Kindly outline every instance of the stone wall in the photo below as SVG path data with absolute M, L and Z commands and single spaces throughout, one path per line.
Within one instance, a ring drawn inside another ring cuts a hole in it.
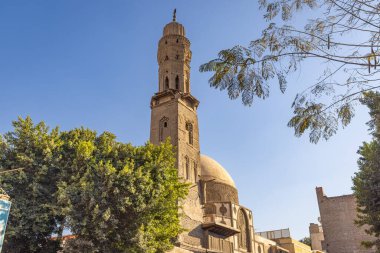
M 178 169 L 178 175 L 184 180 L 192 184 L 187 197 L 181 204 L 183 208 L 178 211 L 181 213 L 181 225 L 186 231 L 179 236 L 178 240 L 181 248 L 195 252 L 202 252 L 202 244 L 203 232 L 201 225 L 203 218 L 203 211 L 200 204 L 201 199 L 199 195 L 198 179 L 200 175 L 200 165 L 199 138 L 198 121 L 196 111 L 197 101 L 192 97 L 173 90 L 169 90 L 157 94 L 153 96 L 151 106 L 152 110 L 151 115 L 151 130 L 150 139 L 152 143 L 157 145 L 168 137 L 170 137 L 172 143 L 176 149 L 176 166 Z M 189 143 L 189 135 L 185 125 L 190 122 L 193 128 L 192 143 Z M 162 126 L 162 122 L 167 122 Z M 165 136 L 161 137 L 162 133 Z
M 319 208 L 324 235 L 326 251 L 329 253 L 373 253 L 376 251 L 372 249 L 367 249 L 362 246 L 360 242 L 367 240 L 373 240 L 370 236 L 365 233 L 364 228 L 359 228 L 353 223 L 357 216 L 356 207 L 357 209 L 356 202 L 354 195 L 345 195 L 334 197 L 327 197 L 324 193 L 322 187 L 317 187 L 316 190 L 318 200 Z
M 311 246 L 312 250 L 317 250 L 321 251 L 324 250 L 324 236 L 322 226 L 321 226 L 318 224 L 310 223 L 309 230 L 311 241 Z
M 282 238 L 274 239 L 275 242 L 282 247 L 288 250 L 289 252 L 290 253 L 312 253 L 311 247 L 289 237 L 287 238 Z

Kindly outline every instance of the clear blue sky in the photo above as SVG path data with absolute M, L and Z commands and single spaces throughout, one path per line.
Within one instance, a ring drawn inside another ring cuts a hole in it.
M 308 235 L 309 222 L 316 222 L 319 215 L 315 192 L 315 186 L 323 186 L 328 195 L 337 195 L 351 193 L 351 178 L 356 170 L 357 150 L 362 141 L 370 139 L 365 123 L 368 119 L 366 108 L 360 108 L 352 124 L 330 140 L 316 145 L 309 143 L 307 135 L 301 138 L 294 137 L 292 129 L 285 127 L 292 114 L 290 106 L 296 92 L 314 81 L 319 64 L 304 65 L 300 72 L 290 78 L 289 88 L 284 96 L 279 93 L 276 83 L 269 99 L 256 102 L 253 107 L 244 107 L 239 100 L 230 101 L 225 93 L 210 88 L 207 81 L 211 73 L 198 73 L 199 65 L 215 57 L 218 51 L 239 43 L 244 45 L 257 36 L 265 25 L 255 0 L 234 1 L 226 0 L 159 1 L 95 0 L 58 0 L 54 1 L 38 0 L 1 0 L 0 5 L 0 134 L 12 130 L 11 121 L 29 115 L 37 122 L 42 120 L 51 126 L 60 126 L 63 130 L 83 126 L 99 131 L 110 131 L 116 134 L 120 141 L 141 145 L 149 139 L 150 109 L 150 98 L 157 89 L 157 74 L 156 49 L 164 25 L 170 22 L 173 8 L 177 8 L 177 20 L 185 25 L 193 54 L 191 77 L 192 94 L 200 100 L 199 112 L 201 151 L 217 160 L 228 170 L 238 186 L 241 204 L 252 209 L 255 218 L 254 224 L 257 231 L 285 228 L 290 228 L 293 236 L 297 239 Z

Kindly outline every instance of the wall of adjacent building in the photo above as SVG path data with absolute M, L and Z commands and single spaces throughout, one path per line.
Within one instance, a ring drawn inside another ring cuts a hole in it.
M 375 249 L 366 249 L 361 244 L 362 241 L 373 240 L 373 238 L 364 232 L 365 228 L 358 228 L 354 223 L 357 216 L 356 208 L 357 208 L 355 197 L 352 195 L 346 195 L 334 197 L 327 197 L 324 193 L 322 187 L 317 187 L 316 190 L 324 236 L 325 248 L 328 253 L 374 253 Z
M 324 236 L 322 226 L 318 224 L 310 223 L 309 229 L 311 242 L 311 246 L 312 250 L 316 250 L 321 251 L 324 249 Z
M 281 238 L 273 240 L 277 243 L 277 244 L 283 248 L 287 249 L 289 252 L 290 253 L 312 253 L 311 247 L 289 237 L 287 238 Z
M 254 243 L 255 241 L 254 248 L 254 252 L 257 253 L 270 253 L 272 248 L 276 246 L 277 245 L 276 242 L 273 241 L 256 234 L 254 236 Z

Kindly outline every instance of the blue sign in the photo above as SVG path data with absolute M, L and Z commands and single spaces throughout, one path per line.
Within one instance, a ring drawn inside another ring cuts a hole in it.
M 3 199 L 0 199 L 0 252 L 1 252 L 3 244 L 6 227 L 10 209 L 11 205 L 11 202 L 7 200 Z

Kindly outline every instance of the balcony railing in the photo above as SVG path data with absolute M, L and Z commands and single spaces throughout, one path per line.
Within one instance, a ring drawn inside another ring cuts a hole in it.
M 204 223 L 202 224 L 202 228 L 213 232 L 220 235 L 227 237 L 231 236 L 240 232 L 240 231 L 232 226 L 232 222 L 230 218 L 218 215 L 212 214 L 208 214 L 204 216 Z

